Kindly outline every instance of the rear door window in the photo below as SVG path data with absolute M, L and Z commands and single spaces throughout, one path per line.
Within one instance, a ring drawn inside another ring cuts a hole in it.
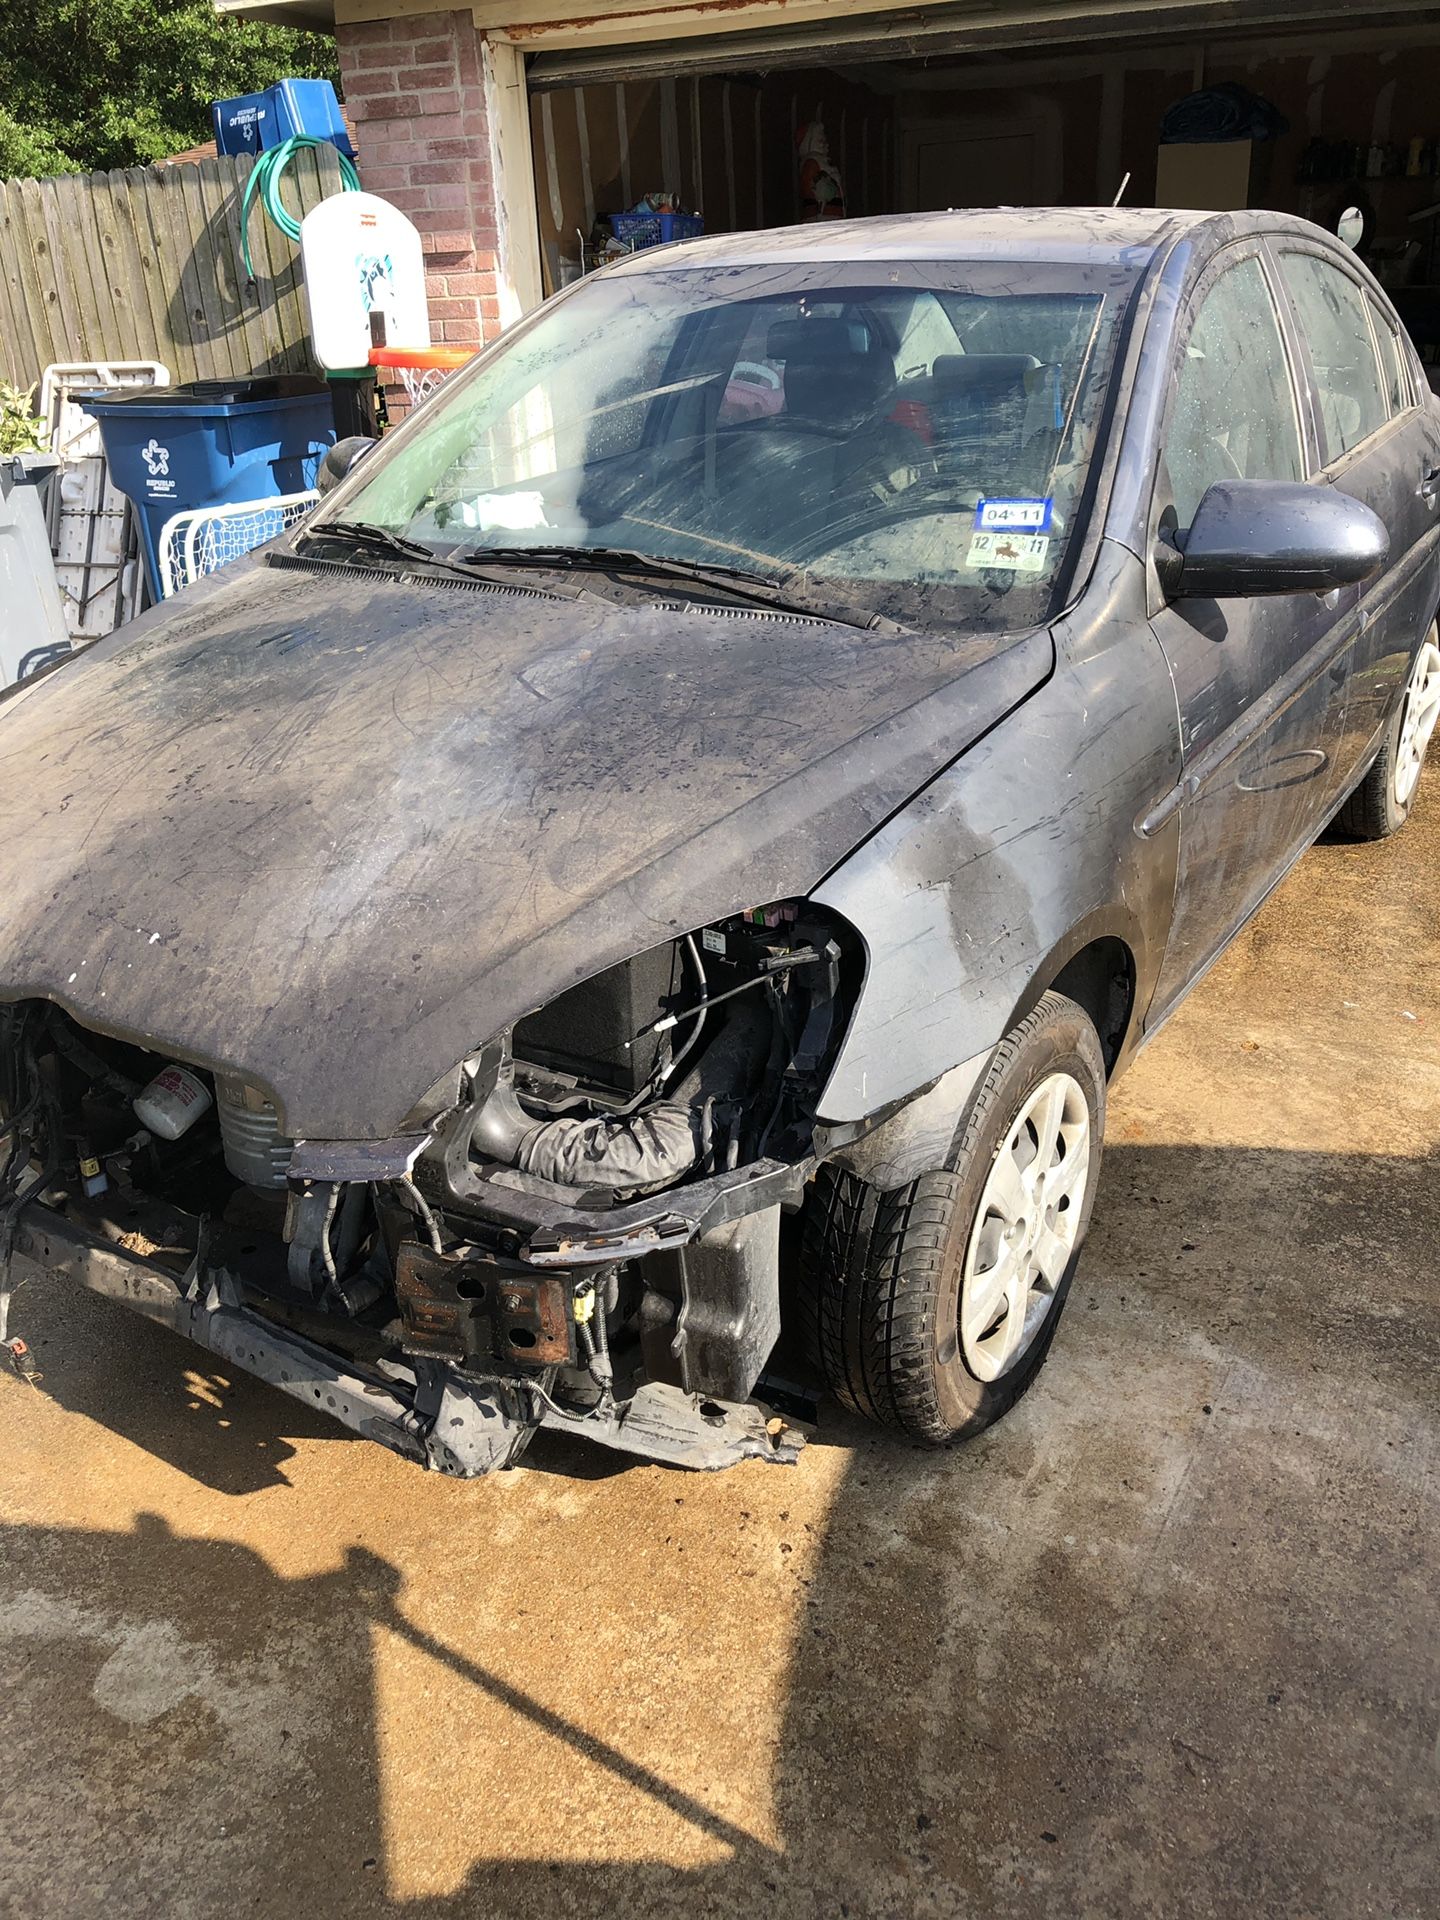
M 1377 305 L 1371 300 L 1370 312 L 1380 356 L 1382 375 L 1390 412 L 1393 417 L 1408 409 L 1413 402 L 1407 365 L 1397 330 Z
M 1380 429 L 1391 418 L 1388 375 L 1383 377 L 1369 320 L 1367 297 L 1360 286 L 1336 265 L 1317 255 L 1286 250 L 1279 255 L 1280 268 L 1293 302 L 1298 328 L 1306 343 L 1313 372 L 1317 405 L 1325 433 L 1327 458 L 1332 461 Z
M 1181 354 L 1174 405 L 1165 438 L 1165 455 L 1177 525 L 1188 529 L 1206 489 L 1226 479 L 1300 480 L 1304 474 L 1300 428 L 1289 362 L 1268 281 L 1258 259 L 1251 254 L 1224 270 L 1204 295 Z

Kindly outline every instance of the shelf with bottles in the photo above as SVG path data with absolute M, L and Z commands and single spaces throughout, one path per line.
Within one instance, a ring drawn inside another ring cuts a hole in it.
M 1298 160 L 1295 177 L 1298 184 L 1336 184 L 1358 181 L 1376 182 L 1391 179 L 1432 180 L 1440 176 L 1440 135 L 1416 135 L 1404 142 L 1365 142 L 1313 136 Z

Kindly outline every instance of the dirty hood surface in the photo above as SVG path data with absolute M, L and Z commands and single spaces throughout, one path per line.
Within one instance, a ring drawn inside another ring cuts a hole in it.
M 812 886 L 899 805 L 1046 677 L 1054 660 L 1049 635 L 874 634 L 808 622 L 391 580 L 354 570 L 285 570 L 260 562 L 154 612 L 0 707 L 0 772 L 12 822 L 0 859 L 0 998 L 45 995 L 87 1024 L 205 1066 L 234 1068 L 278 1098 L 288 1132 L 309 1139 L 379 1139 L 394 1134 L 417 1099 L 466 1052 L 564 988 L 681 930 Z

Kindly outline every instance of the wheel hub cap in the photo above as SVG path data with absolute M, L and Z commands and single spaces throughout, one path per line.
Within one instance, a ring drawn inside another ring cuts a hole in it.
M 1418 655 L 1407 689 L 1400 738 L 1395 763 L 1393 790 L 1396 803 L 1403 808 L 1409 804 L 1419 780 L 1425 753 L 1440 716 L 1440 646 L 1428 638 Z
M 1091 1172 L 1092 1146 L 1089 1107 L 1082 1087 L 1072 1076 L 1058 1071 L 1044 1078 L 1027 1097 L 994 1158 L 982 1192 L 965 1257 L 959 1300 L 959 1335 L 966 1363 L 977 1378 L 991 1382 L 1010 1370 L 1033 1343 L 1050 1314 L 1078 1237 Z

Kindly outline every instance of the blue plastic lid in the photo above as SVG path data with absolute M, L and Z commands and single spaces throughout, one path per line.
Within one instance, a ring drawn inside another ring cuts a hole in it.
M 328 393 L 325 380 L 307 373 L 238 379 L 206 379 L 173 386 L 141 387 L 118 393 L 111 389 L 79 397 L 87 410 L 99 416 L 125 410 L 141 415 L 187 416 L 226 415 L 234 412 L 287 407 L 299 400 L 320 399 Z

